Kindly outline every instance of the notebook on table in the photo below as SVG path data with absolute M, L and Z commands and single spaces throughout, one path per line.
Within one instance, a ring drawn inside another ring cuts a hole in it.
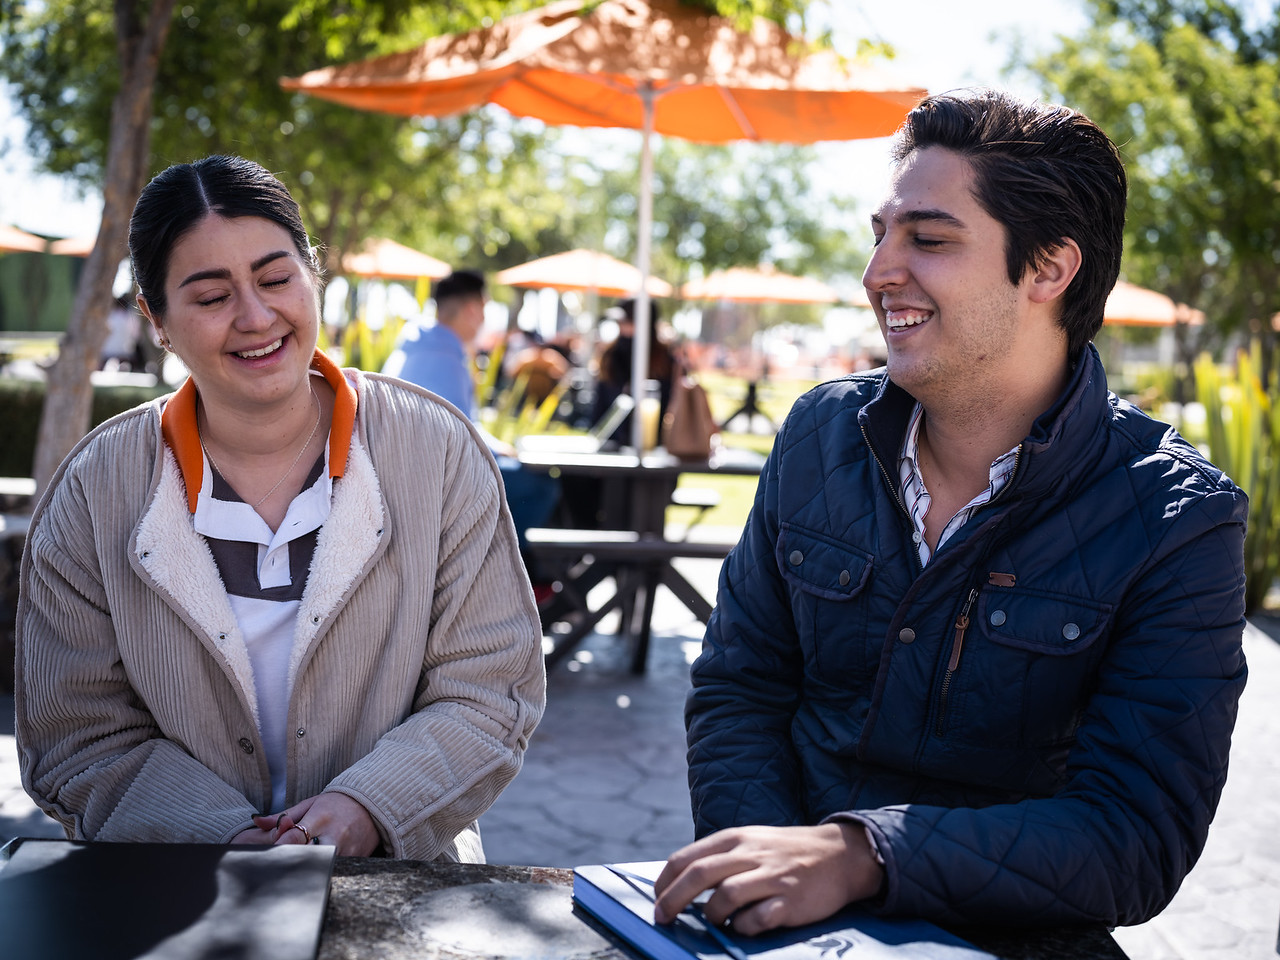
M 91 957 L 100 960 L 188 960 L 235 957 L 244 960 L 312 960 L 317 952 L 327 901 L 335 847 L 314 845 L 234 846 L 211 844 L 100 843 L 19 838 L 5 847 L 0 862 L 0 955 L 31 960 Z
M 518 438 L 515 445 L 521 452 L 590 454 L 599 452 L 634 407 L 634 399 L 626 393 L 618 395 L 603 415 L 586 435 L 546 434 L 532 434 Z
M 853 960 L 997 960 L 994 956 L 927 921 L 880 918 L 853 906 L 828 919 L 801 927 L 782 929 L 750 937 L 719 929 L 711 930 L 698 911 L 688 911 L 670 925 L 654 924 L 652 882 L 662 870 L 663 861 L 582 866 L 574 870 L 573 901 L 646 957 L 656 960 Z

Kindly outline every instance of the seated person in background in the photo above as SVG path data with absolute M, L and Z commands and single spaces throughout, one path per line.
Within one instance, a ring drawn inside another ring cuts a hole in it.
M 483 275 L 477 271 L 459 270 L 438 281 L 433 291 L 436 308 L 436 324 L 427 328 L 407 328 L 407 336 L 383 365 L 383 373 L 415 383 L 445 398 L 475 423 L 478 417 L 470 353 L 483 325 L 486 287 Z M 522 545 L 526 529 L 547 524 L 559 498 L 559 487 L 556 480 L 546 474 L 525 469 L 509 445 L 485 433 L 484 437 L 498 463 L 504 483 L 506 499 Z
M 956 924 L 1137 924 L 1163 910 L 1199 856 L 1226 777 L 1230 740 L 1246 670 L 1242 649 L 1246 497 L 1178 433 L 1108 393 L 1103 368 L 1092 344 L 1121 261 L 1127 177 L 1114 145 L 1090 120 L 1073 110 L 977 91 L 929 98 L 911 111 L 895 142 L 896 169 L 888 196 L 871 218 L 876 243 L 863 280 L 888 344 L 887 369 L 822 384 L 797 402 L 776 439 L 742 540 L 726 561 L 686 711 L 696 843 L 673 854 L 660 878 L 656 917 L 665 922 L 702 890 L 715 889 L 704 912 L 746 933 L 821 919 L 855 900 L 885 912 Z
M 636 301 L 629 298 L 606 311 L 604 317 L 618 322 L 619 332 L 616 338 L 604 347 L 598 358 L 597 382 L 594 421 L 599 422 L 619 394 L 631 392 Z M 678 366 L 674 354 L 658 335 L 659 312 L 655 303 L 650 299 L 648 379 L 659 383 L 660 401 L 660 417 L 665 416 Z M 630 445 L 631 415 L 627 416 L 609 438 L 619 444 Z
M 63 462 L 32 517 L 22 568 L 16 632 L 16 732 L 24 788 L 75 840 L 334 845 L 339 855 L 484 861 L 477 820 L 516 773 L 545 699 L 541 630 L 494 463 L 470 423 L 426 391 L 379 375 L 339 369 L 316 347 L 320 320 L 320 273 L 296 204 L 280 180 L 247 159 L 215 156 L 162 171 L 142 192 L 130 222 L 129 247 L 142 314 L 191 375 L 178 391 L 112 419 L 89 434 Z

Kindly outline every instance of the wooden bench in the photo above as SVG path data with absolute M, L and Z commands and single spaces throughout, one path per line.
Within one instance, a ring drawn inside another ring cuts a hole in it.
M 571 622 L 570 630 L 558 638 L 554 647 L 546 654 L 549 667 L 565 657 L 609 613 L 617 608 L 622 615 L 623 631 L 634 636 L 631 672 L 644 673 L 650 636 L 654 594 L 659 584 L 667 587 L 702 623 L 706 623 L 713 606 L 670 564 L 675 558 L 723 559 L 736 544 L 727 542 L 675 541 L 631 531 L 533 528 L 526 531 L 527 549 L 540 564 L 555 572 L 556 592 L 541 608 L 543 634 L 550 634 L 554 623 Z M 592 610 L 587 595 L 597 584 L 612 575 L 617 588 L 607 601 Z

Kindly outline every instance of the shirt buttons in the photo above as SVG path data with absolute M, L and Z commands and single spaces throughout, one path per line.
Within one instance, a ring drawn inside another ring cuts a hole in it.
M 793 565 L 799 565 L 803 562 L 804 556 L 800 550 L 794 550 L 788 555 L 789 562 Z
M 990 623 L 995 626 L 1000 626 L 1004 624 L 1007 618 L 1005 612 L 1002 610 L 995 610 L 990 615 Z
M 839 575 L 838 581 L 841 587 L 846 586 L 850 583 L 851 576 L 848 570 L 842 570 Z
M 254 753 L 254 747 L 251 741 L 247 738 L 242 738 L 238 741 L 239 745 L 243 752 L 250 755 Z
M 1074 623 L 1069 622 L 1063 626 L 1062 631 L 1063 637 L 1068 640 L 1076 640 L 1080 635 L 1080 628 Z
M 915 531 L 912 536 L 913 542 L 917 545 L 921 543 L 923 538 L 921 533 L 919 531 Z
M 916 638 L 916 632 L 911 628 L 904 628 L 900 630 L 898 637 L 899 641 L 905 644 L 911 644 Z

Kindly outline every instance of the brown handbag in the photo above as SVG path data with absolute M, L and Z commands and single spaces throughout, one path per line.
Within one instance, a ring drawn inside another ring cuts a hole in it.
M 718 441 L 719 429 L 712 415 L 705 389 L 691 376 L 679 375 L 673 384 L 671 400 L 663 421 L 663 445 L 669 453 L 681 459 L 708 459 Z

